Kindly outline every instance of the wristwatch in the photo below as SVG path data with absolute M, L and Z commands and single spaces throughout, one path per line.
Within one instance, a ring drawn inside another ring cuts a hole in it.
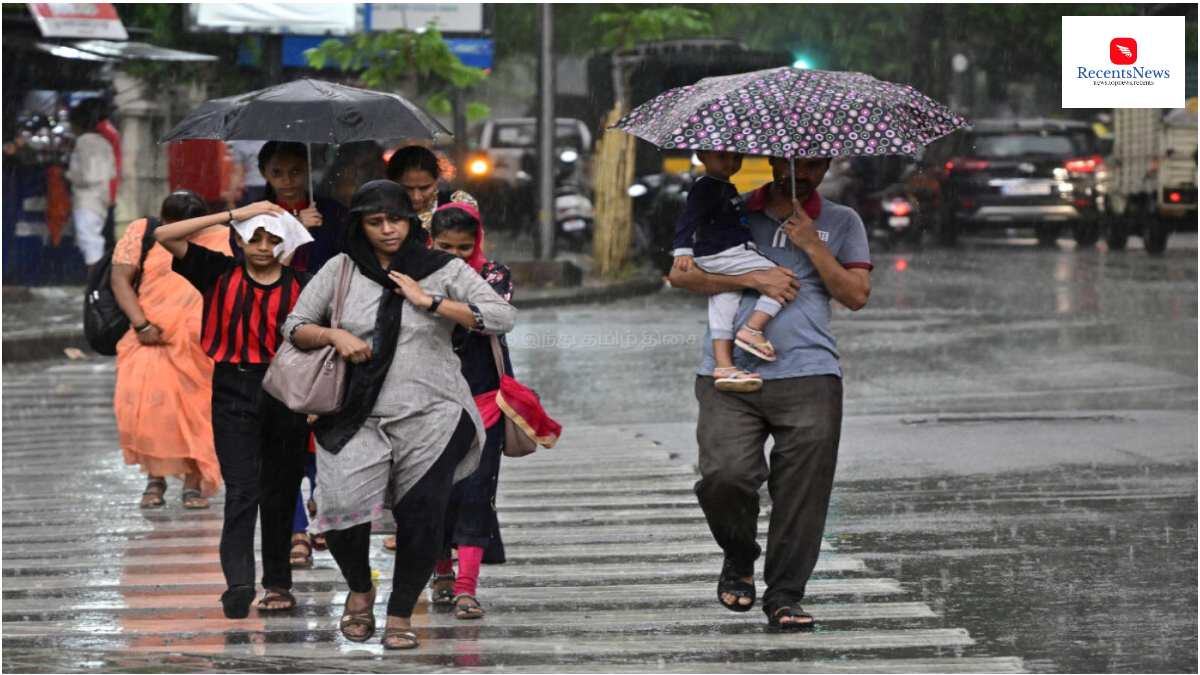
M 430 314 L 436 314 L 438 308 L 444 299 L 444 297 L 440 295 L 433 295 L 431 303 L 427 310 Z

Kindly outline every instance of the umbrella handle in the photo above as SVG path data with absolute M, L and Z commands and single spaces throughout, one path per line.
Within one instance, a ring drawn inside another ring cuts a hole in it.
M 311 150 L 311 143 L 305 143 L 306 148 L 308 169 L 308 194 L 310 205 L 315 206 L 315 193 L 313 189 L 313 170 Z

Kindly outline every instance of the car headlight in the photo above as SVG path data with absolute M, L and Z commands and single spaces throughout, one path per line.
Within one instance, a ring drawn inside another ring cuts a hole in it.
M 469 161 L 467 165 L 467 170 L 468 174 L 474 177 L 483 177 L 489 175 L 492 170 L 491 162 L 486 158 L 480 156 Z
M 641 197 L 648 193 L 648 187 L 640 183 L 635 183 L 628 188 L 627 192 L 630 197 L 635 198 Z

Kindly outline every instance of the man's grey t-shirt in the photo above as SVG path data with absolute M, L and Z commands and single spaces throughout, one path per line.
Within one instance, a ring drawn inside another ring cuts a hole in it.
M 764 208 L 769 185 L 744 195 L 747 205 L 746 221 L 758 250 L 778 265 L 791 269 L 796 273 L 800 285 L 796 299 L 785 305 L 778 315 L 769 322 L 765 334 L 775 347 L 777 359 L 774 363 L 761 361 L 734 347 L 734 362 L 739 368 L 760 374 L 764 380 L 821 375 L 842 376 L 836 339 L 830 330 L 830 294 L 808 256 L 794 246 L 779 230 L 782 222 L 769 215 Z M 819 197 L 820 211 L 814 221 L 819 236 L 843 267 L 872 269 L 866 231 L 860 217 L 851 209 Z M 749 291 L 743 294 L 734 326 L 742 326 L 753 311 L 757 294 Z M 711 334 L 706 332 L 703 360 L 697 374 L 711 376 L 715 365 L 712 352 Z

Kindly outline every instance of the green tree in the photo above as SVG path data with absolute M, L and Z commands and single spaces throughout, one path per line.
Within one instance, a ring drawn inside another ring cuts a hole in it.
M 456 92 L 468 90 L 486 79 L 488 73 L 482 69 L 466 66 L 450 48 L 434 25 L 430 25 L 424 32 L 402 31 L 360 33 L 345 41 L 330 39 L 305 53 L 310 65 L 318 70 L 334 64 L 343 71 L 358 72 L 358 76 L 366 86 L 383 89 L 398 89 L 415 75 L 430 110 L 441 115 L 454 113 L 453 99 Z M 489 113 L 488 106 L 474 101 L 463 112 L 469 121 L 484 119 Z

